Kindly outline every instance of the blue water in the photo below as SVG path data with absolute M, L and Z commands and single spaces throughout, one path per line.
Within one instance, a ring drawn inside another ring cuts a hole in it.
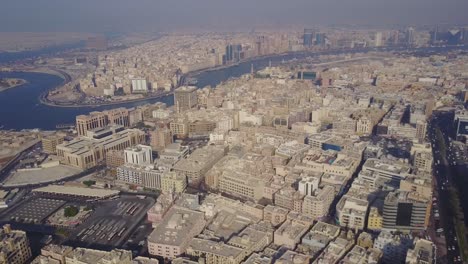
M 38 97 L 44 92 L 60 85 L 63 81 L 60 77 L 53 75 L 40 73 L 22 72 L 0 72 L 0 78 L 19 78 L 24 79 L 29 82 L 21 86 L 10 89 L 0 93 L 0 125 L 5 129 L 23 129 L 38 128 L 46 130 L 55 129 L 57 124 L 74 123 L 75 117 L 81 114 L 86 114 L 92 111 L 99 111 L 119 107 L 126 107 L 128 108 L 155 102 L 163 102 L 169 105 L 173 105 L 173 96 L 150 99 L 143 101 L 96 107 L 80 107 L 66 108 L 49 106 L 41 104 Z M 270 61 L 277 63 L 284 59 L 293 58 L 290 56 L 278 56 L 270 59 L 260 59 L 250 62 L 246 62 L 235 66 L 214 71 L 204 72 L 196 76 L 198 80 L 197 87 L 204 87 L 208 85 L 213 87 L 222 82 L 232 77 L 237 77 L 250 72 L 252 63 L 253 63 L 256 69 L 262 68 L 268 65 Z
M 84 42 L 80 41 L 80 42 L 73 43 L 54 46 L 44 48 L 36 50 L 16 52 L 0 52 L 0 64 L 5 63 L 9 63 L 17 61 L 35 58 L 41 56 L 51 55 L 60 52 L 72 49 L 83 47 Z
M 86 114 L 92 111 L 98 111 L 123 106 L 130 107 L 158 101 L 162 101 L 173 105 L 173 100 L 172 96 L 144 101 L 131 103 L 98 107 L 68 108 L 53 107 L 41 104 L 39 101 L 39 95 L 45 91 L 60 85 L 63 81 L 60 77 L 53 75 L 40 73 L 20 72 L 0 72 L 0 78 L 5 77 L 24 79 L 29 82 L 21 86 L 9 89 L 0 93 L 0 126 L 4 126 L 4 129 L 20 129 L 31 128 L 54 129 L 57 124 L 69 123 L 73 123 L 77 115 Z

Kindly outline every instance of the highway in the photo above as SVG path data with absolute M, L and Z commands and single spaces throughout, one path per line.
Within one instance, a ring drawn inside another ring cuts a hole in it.
M 462 263 L 460 253 L 459 243 L 455 228 L 454 215 L 450 201 L 450 194 L 449 189 L 454 186 L 453 175 L 446 156 L 444 155 L 449 136 L 450 130 L 452 127 L 453 113 L 447 112 L 439 112 L 435 111 L 429 122 L 428 131 L 428 135 L 431 141 L 434 158 L 434 173 L 436 181 L 436 192 L 438 193 L 441 225 L 444 229 L 447 248 L 447 257 L 448 263 Z M 442 138 L 436 134 L 439 128 L 442 133 Z

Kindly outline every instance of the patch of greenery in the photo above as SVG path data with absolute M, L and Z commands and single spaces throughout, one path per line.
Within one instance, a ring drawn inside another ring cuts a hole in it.
M 83 181 L 83 184 L 87 186 L 88 187 L 89 187 L 96 184 L 96 181 L 90 180 L 86 180 L 88 181 Z
M 76 216 L 79 212 L 79 208 L 75 206 L 67 206 L 64 210 L 64 216 L 67 217 L 72 217 Z

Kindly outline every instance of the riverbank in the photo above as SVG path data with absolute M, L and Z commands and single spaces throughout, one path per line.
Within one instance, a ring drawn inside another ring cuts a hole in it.
M 62 104 L 56 101 L 48 100 L 48 91 L 46 91 L 39 96 L 39 101 L 43 104 L 51 107 L 70 108 L 78 108 L 108 106 L 115 105 L 119 105 L 129 103 L 141 102 L 143 101 L 165 97 L 173 94 L 175 92 L 172 90 L 169 92 L 160 93 L 141 98 L 107 102 L 92 104 L 83 103 L 75 102 L 77 103 L 67 102 Z M 223 70 L 229 68 L 238 66 L 243 63 L 253 62 L 253 61 L 261 59 L 277 57 L 288 55 L 288 53 L 283 53 L 279 54 L 274 54 L 252 57 L 238 62 L 234 64 L 216 66 L 191 72 L 186 73 L 182 78 L 183 79 L 187 78 L 191 76 L 196 76 L 207 72 Z M 65 80 L 62 86 L 70 82 L 71 78 L 67 78 L 62 75 L 58 75 Z M 42 69 L 41 72 L 45 72 Z M 57 71 L 56 73 L 61 73 Z
M 44 94 L 48 93 L 47 92 L 46 90 L 46 92 L 42 94 L 39 98 L 40 103 L 51 107 L 66 108 L 79 108 L 98 107 L 116 105 L 132 103 L 145 101 L 155 99 L 162 98 L 173 94 L 173 91 L 167 92 L 162 93 L 146 97 L 134 99 L 103 103 L 95 104 L 63 104 L 63 105 L 52 102 L 47 100 Z
M 11 78 L 0 78 L 0 92 L 6 91 L 6 90 L 10 89 L 23 85 L 27 83 L 27 81 L 23 79 Z
M 314 56 L 344 53 L 359 53 L 376 52 L 399 51 L 404 51 L 409 49 L 406 47 L 383 47 L 381 48 L 369 48 L 345 49 L 308 50 L 262 55 L 248 58 L 240 61 L 234 64 L 216 66 L 186 73 L 182 76 L 182 80 L 194 77 L 196 78 L 200 75 L 211 72 L 226 70 L 232 68 L 239 67 L 240 65 L 252 63 L 253 65 L 256 61 L 263 60 L 276 60 L 282 58 L 286 60 L 299 57 Z M 121 105 L 127 103 L 142 102 L 151 99 L 156 99 L 171 95 L 173 91 L 167 93 L 141 98 L 118 101 L 114 101 L 91 104 L 87 103 L 82 103 L 78 101 L 74 102 L 69 101 L 62 104 L 59 102 L 48 99 L 48 91 L 46 91 L 40 95 L 39 100 L 42 104 L 52 107 L 75 108 L 97 107 L 104 106 Z M 72 81 L 69 75 L 65 73 L 65 77 L 59 70 L 49 69 L 58 72 L 64 80 L 62 86 Z M 86 96 L 81 90 L 82 95 L 82 99 Z M 411 50 L 418 50 L 418 48 L 414 48 Z

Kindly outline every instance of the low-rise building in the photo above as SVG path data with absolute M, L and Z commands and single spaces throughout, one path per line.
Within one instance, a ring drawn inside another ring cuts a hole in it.
M 182 193 L 185 189 L 187 186 L 187 179 L 185 175 L 181 175 L 176 173 L 177 172 L 166 172 L 162 175 L 161 182 L 161 189 L 163 193 L 173 192 L 178 193 Z
M 174 206 L 166 215 L 163 220 L 153 231 L 148 238 L 148 250 L 151 255 L 161 256 L 165 258 L 172 259 L 184 253 L 190 242 L 194 237 L 202 232 L 206 224 L 204 213 Z
M 431 241 L 423 239 L 419 239 L 415 241 L 414 245 L 414 249 L 409 249 L 406 256 L 406 264 L 432 264 L 436 263 L 435 248 L 435 244 Z
M 44 152 L 51 155 L 55 155 L 57 152 L 57 151 L 56 147 L 62 143 L 63 143 L 64 139 L 64 137 L 60 135 L 54 134 L 56 135 L 47 136 L 42 138 L 42 147 Z
M 368 225 L 367 228 L 371 230 L 378 231 L 379 231 L 382 229 L 383 225 L 383 216 L 378 207 L 371 207 L 369 211 L 368 221 Z
M 317 220 L 321 219 L 323 217 L 327 216 L 331 205 L 335 197 L 335 188 L 329 185 L 317 190 L 315 194 L 311 196 L 305 196 L 302 205 L 302 213 L 305 215 Z
M 183 159 L 176 163 L 174 167 L 174 171 L 178 173 L 187 177 L 188 185 L 196 187 L 204 180 L 205 173 L 219 160 L 225 155 L 225 151 L 224 147 L 220 146 L 208 146 L 195 150 L 187 159 Z
M 263 220 L 270 222 L 273 226 L 278 226 L 282 224 L 286 219 L 289 211 L 286 209 L 277 206 L 267 205 L 264 209 L 263 216 Z
M 298 221 L 294 219 L 288 219 L 274 232 L 274 244 L 285 247 L 290 249 L 294 249 L 298 243 L 300 243 L 302 237 L 308 230 L 313 222 L 306 224 L 301 221 Z
M 145 137 L 144 132 L 137 129 L 124 129 L 121 127 L 111 127 L 92 131 L 88 131 L 88 136 L 80 136 L 69 142 L 65 142 L 57 146 L 57 153 L 62 163 L 82 169 L 88 169 L 96 166 L 105 160 L 107 152 L 113 150 L 123 150 L 129 147 L 142 143 Z
M 32 256 L 31 250 L 26 232 L 17 230 L 13 230 L 9 224 L 5 225 L 0 230 L 0 263 L 17 264 L 22 264 L 28 262 Z
M 336 219 L 340 226 L 346 227 L 352 229 L 364 229 L 365 222 L 368 205 L 368 201 L 360 199 L 346 195 L 344 195 L 340 200 L 336 206 L 336 215 L 337 219 Z
M 340 264 L 379 264 L 382 257 L 382 253 L 379 249 L 371 248 L 366 248 L 356 245 L 355 245 L 352 250 L 348 252 L 345 256 L 340 262 Z
M 384 263 L 404 263 L 408 249 L 412 246 L 413 239 L 407 235 L 394 235 L 386 231 L 382 231 L 374 241 L 374 248 L 382 250 L 383 255 L 382 259 Z
M 135 185 L 150 189 L 162 189 L 162 176 L 163 172 L 156 169 L 152 166 L 143 166 L 137 165 L 127 164 L 117 168 L 117 181 L 128 184 Z
M 329 242 L 337 238 L 340 234 L 340 227 L 322 222 L 318 221 L 312 228 L 301 240 L 301 247 L 302 251 L 306 252 L 313 256 L 317 255 L 321 251 L 329 244 Z

